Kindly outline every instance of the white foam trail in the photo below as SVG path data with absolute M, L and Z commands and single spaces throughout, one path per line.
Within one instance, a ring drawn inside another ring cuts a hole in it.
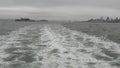
M 120 45 L 114 42 L 102 39 L 102 38 L 89 35 L 86 34 L 81 32 L 71 30 L 60 25 L 57 25 L 45 24 L 43 25 L 37 25 L 27 26 L 11 33 L 11 34 L 4 38 L 4 41 L 1 41 L 0 52 L 0 58 L 1 68 L 9 68 L 7 67 L 16 68 L 21 68 L 19 67 L 25 68 L 117 68 L 117 67 L 119 68 L 119 60 L 118 62 L 120 55 Z M 18 67 L 14 67 L 14 65 L 17 65 Z

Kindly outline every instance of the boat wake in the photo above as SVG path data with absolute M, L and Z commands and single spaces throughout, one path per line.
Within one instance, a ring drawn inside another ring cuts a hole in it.
M 92 36 L 81 32 L 71 30 L 60 25 L 42 24 L 44 25 L 35 25 L 27 26 L 16 31 L 11 32 L 8 36 L 4 37 L 1 38 L 0 45 L 0 68 L 119 68 L 120 66 L 120 45 L 116 43 L 106 39 L 99 37 Z

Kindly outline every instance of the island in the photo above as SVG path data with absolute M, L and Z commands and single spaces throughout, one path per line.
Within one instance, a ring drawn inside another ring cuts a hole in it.
M 45 19 L 39 20 L 35 20 L 28 18 L 21 18 L 19 19 L 15 19 L 16 22 L 47 22 L 49 21 Z

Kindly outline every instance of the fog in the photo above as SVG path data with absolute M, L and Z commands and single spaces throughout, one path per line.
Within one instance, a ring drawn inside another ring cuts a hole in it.
M 3 0 L 5 1 L 1 0 L 0 1 L 0 18 L 13 18 L 28 17 L 36 19 L 42 19 L 59 20 L 85 20 L 90 18 L 94 18 L 98 17 L 97 18 L 102 16 L 105 17 L 109 16 L 110 17 L 119 17 L 120 15 L 120 6 L 119 8 L 120 4 L 119 5 L 120 1 L 118 0 Z

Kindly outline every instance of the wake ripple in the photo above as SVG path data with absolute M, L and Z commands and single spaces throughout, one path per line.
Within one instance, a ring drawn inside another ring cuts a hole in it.
M 5 37 L 1 37 L 0 46 L 0 68 L 119 68 L 120 66 L 120 45 L 116 43 L 111 41 L 104 38 L 92 36 L 81 32 L 71 30 L 62 26 L 63 25 L 52 25 L 49 24 L 45 25 L 35 25 L 27 26 L 23 28 L 21 28 L 17 31 L 14 31 L 10 33 L 11 34 Z

